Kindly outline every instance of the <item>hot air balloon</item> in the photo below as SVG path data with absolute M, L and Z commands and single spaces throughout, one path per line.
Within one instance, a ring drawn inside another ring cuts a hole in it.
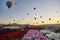
M 11 1 L 7 1 L 6 4 L 8 8 L 10 8 L 14 5 L 13 4 Z
M 42 16 L 39 17 L 42 18 Z
M 35 10 L 36 10 L 35 6 L 34 9 Z
M 17 3 L 14 4 L 17 5 Z
M 14 20 L 13 20 L 14 22 L 16 21 Z
M 58 13 L 58 11 L 55 12 Z
M 48 19 L 51 20 L 51 18 Z
M 35 24 L 34 22 L 33 24 Z
M 59 23 L 59 21 L 56 22 Z
M 36 16 L 34 19 L 36 20 Z
M 23 19 L 24 21 L 24 16 Z
M 38 24 L 38 22 L 35 23 Z
M 26 14 L 29 15 L 29 13 Z
M 19 20 L 18 22 L 20 22 Z
M 44 21 L 41 22 L 44 23 Z

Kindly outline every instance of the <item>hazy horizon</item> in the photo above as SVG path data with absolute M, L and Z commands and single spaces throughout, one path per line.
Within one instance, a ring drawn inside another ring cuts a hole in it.
M 0 0 L 0 24 L 3 24 L 14 23 L 13 19 L 14 21 L 15 19 L 15 23 L 22 24 L 29 24 L 33 25 L 34 23 L 34 25 L 39 24 L 37 25 L 44 24 L 60 24 L 60 23 L 57 23 L 57 21 L 60 21 L 60 0 L 9 0 L 10 1 L 13 3 L 13 6 L 9 9 L 6 4 L 6 3 L 8 0 Z M 34 6 L 36 9 L 37 10 L 34 10 Z M 36 20 L 34 19 L 36 16 Z M 29 13 L 29 15 L 26 14 Z M 42 18 L 39 17 L 42 16 Z M 51 20 L 48 19 L 51 18 Z M 44 23 L 41 22 L 44 21 Z M 16 4 L 15 5 L 15 3 L 16 3 Z

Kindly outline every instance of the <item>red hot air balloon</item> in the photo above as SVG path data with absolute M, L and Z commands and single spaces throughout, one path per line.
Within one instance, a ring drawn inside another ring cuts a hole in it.
M 7 1 L 6 4 L 8 8 L 10 8 L 14 5 L 13 4 L 11 1 Z

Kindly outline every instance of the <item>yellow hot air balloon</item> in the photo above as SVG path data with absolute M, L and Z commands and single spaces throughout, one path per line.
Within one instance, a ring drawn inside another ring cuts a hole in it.
M 11 1 L 7 1 L 6 4 L 8 8 L 10 8 L 14 5 L 13 4 Z

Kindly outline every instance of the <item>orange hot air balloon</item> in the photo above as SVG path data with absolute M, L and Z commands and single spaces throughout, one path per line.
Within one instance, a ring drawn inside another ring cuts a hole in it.
M 14 5 L 13 4 L 11 1 L 7 1 L 6 4 L 8 8 L 10 8 Z

